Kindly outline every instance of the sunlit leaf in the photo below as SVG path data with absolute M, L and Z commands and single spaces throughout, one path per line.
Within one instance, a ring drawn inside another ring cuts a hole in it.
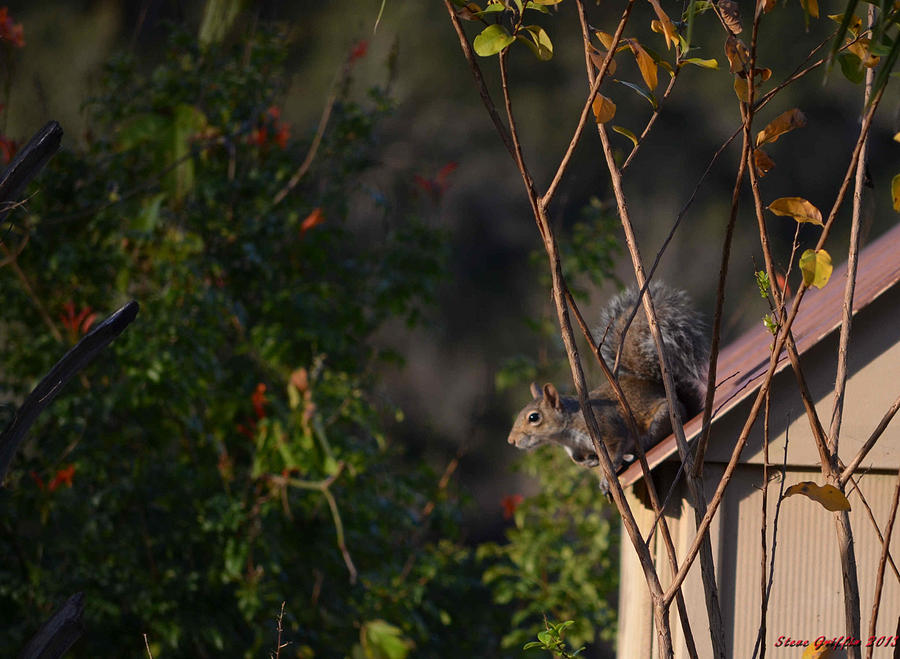
M 616 105 L 608 98 L 598 93 L 595 97 L 592 103 L 592 107 L 597 123 L 605 123 L 609 121 L 614 117 L 616 110 Z
M 845 495 L 837 488 L 828 484 L 820 486 L 814 482 L 799 482 L 785 490 L 784 498 L 794 495 L 801 494 L 821 504 L 826 510 L 831 511 L 850 510 L 851 506 Z
M 895 211 L 900 212 L 900 174 L 898 174 L 893 177 L 891 184 L 891 190 L 893 207 Z
M 535 4 L 549 6 L 559 4 L 563 0 L 532 0 Z
M 833 38 L 832 45 L 829 54 L 829 61 L 832 61 L 840 48 L 845 36 L 850 29 L 851 23 L 855 23 L 859 20 L 854 13 L 858 0 L 848 0 L 844 13 L 842 14 L 841 23 L 836 34 Z
M 525 5 L 525 10 L 533 10 L 538 11 L 545 14 L 549 14 L 551 12 L 546 5 L 538 4 L 533 1 L 534 0 L 529 0 Z
M 634 133 L 626 128 L 619 126 L 613 125 L 612 127 L 613 131 L 622 135 L 626 137 L 637 147 L 638 143 L 638 139 Z
M 776 215 L 793 217 L 797 222 L 806 222 L 818 225 L 823 226 L 821 213 L 815 206 L 805 199 L 797 197 L 784 197 L 774 200 L 767 208 Z
M 754 150 L 754 165 L 760 177 L 764 176 L 776 166 L 774 162 L 762 149 L 758 148 Z
M 702 68 L 711 69 L 718 69 L 719 65 L 716 59 L 688 58 L 681 60 L 681 64 L 691 64 Z
M 513 42 L 515 38 L 507 32 L 503 26 L 494 24 L 487 27 L 478 35 L 474 38 L 473 47 L 476 53 L 483 57 L 491 56 L 499 53 Z
M 783 113 L 770 122 L 763 131 L 758 132 L 756 142 L 757 146 L 767 143 L 775 143 L 781 135 L 794 129 L 804 127 L 808 121 L 800 109 L 794 108 Z
M 484 9 L 477 13 L 476 15 L 480 17 L 482 16 L 505 11 L 508 8 L 502 3 L 498 2 L 486 5 Z
M 667 48 L 679 45 L 679 40 L 677 31 L 671 20 L 660 5 L 659 0 L 649 0 L 653 8 L 662 27 L 666 40 Z
M 803 278 L 804 283 L 808 286 L 814 286 L 821 289 L 826 285 L 831 275 L 833 269 L 831 257 L 825 249 L 817 250 L 808 249 L 802 254 L 799 260 L 799 264 Z
M 529 47 L 540 60 L 545 61 L 550 60 L 553 55 L 553 46 L 551 41 L 545 30 L 539 26 L 533 25 L 529 26 L 525 26 L 521 29 L 529 38 L 517 37 L 521 40 Z
M 642 77 L 648 88 L 651 92 L 655 89 L 658 83 L 657 66 L 654 60 L 640 44 L 636 39 L 628 39 L 627 43 L 633 53 Z
M 613 36 L 609 34 L 599 30 L 594 30 L 594 34 L 604 47 L 605 49 L 609 50 L 613 42 Z
M 847 24 L 846 29 L 855 36 L 858 35 L 859 31 L 862 26 L 862 19 L 854 14 L 851 14 Z M 828 18 L 843 25 L 845 14 L 841 14 L 832 14 L 828 15 Z
M 814 18 L 818 18 L 819 16 L 818 0 L 800 0 L 803 8 L 806 13 L 810 16 Z
M 865 38 L 859 38 L 848 45 L 847 50 L 855 55 L 860 61 L 862 65 L 868 68 L 874 68 L 879 63 L 880 57 L 873 54 L 870 49 L 871 43 L 869 39 Z

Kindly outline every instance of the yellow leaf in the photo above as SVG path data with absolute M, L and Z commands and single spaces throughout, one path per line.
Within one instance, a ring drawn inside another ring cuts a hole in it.
M 880 62 L 880 57 L 872 54 L 870 50 L 871 44 L 869 38 L 861 38 L 856 40 L 851 41 L 847 48 L 848 51 L 856 55 L 860 60 L 863 66 L 870 68 L 874 68 Z
M 801 0 L 801 4 L 806 12 L 812 17 L 816 18 L 820 17 L 819 16 L 818 0 Z
M 805 127 L 807 121 L 805 115 L 798 109 L 794 108 L 781 114 L 768 124 L 765 129 L 758 134 L 756 142 L 757 146 L 767 143 L 774 143 L 783 134 L 795 128 Z
M 616 105 L 609 99 L 601 94 L 598 93 L 592 103 L 592 107 L 597 123 L 605 123 L 609 121 L 614 117 L 616 110 Z
M 900 142 L 900 131 L 893 136 L 893 140 L 895 141 Z
M 754 165 L 760 177 L 765 176 L 769 171 L 775 167 L 774 161 L 761 149 L 758 148 L 754 150 Z
M 898 174 L 893 177 L 891 184 L 891 191 L 894 211 L 900 212 L 900 174 Z
M 613 38 L 610 34 L 603 32 L 599 30 L 595 30 L 594 33 L 603 46 L 605 47 L 608 51 L 613 42 Z
M 814 286 L 820 289 L 826 285 L 831 275 L 833 268 L 830 255 L 824 250 L 815 250 L 809 249 L 802 254 L 799 260 L 799 264 L 803 278 L 804 283 L 808 286 Z
M 677 31 L 671 20 L 660 5 L 659 0 L 649 0 L 658 18 L 665 36 L 666 40 L 667 49 L 674 45 L 677 47 L 679 43 Z
M 653 59 L 635 39 L 628 39 L 626 42 L 632 51 L 642 76 L 648 88 L 651 92 L 655 89 L 658 83 L 657 66 Z
M 821 214 L 819 210 L 807 200 L 797 197 L 782 197 L 772 202 L 768 207 L 770 211 L 779 216 L 788 216 L 792 217 L 799 222 L 807 222 L 823 226 Z
M 854 37 L 857 36 L 862 25 L 862 20 L 854 14 L 851 18 L 848 24 L 848 30 Z M 844 14 L 836 14 L 828 15 L 828 18 L 840 24 L 843 22 Z
M 743 103 L 749 103 L 749 85 L 746 79 L 735 75 L 734 82 L 734 89 L 737 96 Z
M 755 68 L 753 72 L 755 76 L 759 76 L 761 81 L 764 82 L 768 80 L 771 77 L 772 73 L 771 69 L 767 68 Z
M 802 494 L 819 503 L 828 511 L 850 510 L 851 506 L 845 495 L 840 490 L 833 486 L 828 484 L 821 486 L 813 482 L 808 481 L 798 483 L 788 488 L 784 495 L 785 498 L 797 494 Z
M 842 658 L 846 656 L 844 652 L 829 645 L 823 643 L 817 647 L 815 643 L 807 646 L 800 659 L 836 659 L 840 657 Z

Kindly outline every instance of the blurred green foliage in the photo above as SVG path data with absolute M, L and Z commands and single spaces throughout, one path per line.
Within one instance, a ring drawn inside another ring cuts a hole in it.
M 283 656 L 406 656 L 443 656 L 446 646 L 463 656 L 491 655 L 509 617 L 492 604 L 473 553 L 459 542 L 459 501 L 426 464 L 402 459 L 385 439 L 383 420 L 397 413 L 373 396 L 376 372 L 385 359 L 369 339 L 390 318 L 414 322 L 442 276 L 444 235 L 421 218 L 427 208 L 371 195 L 362 181 L 376 166 L 377 125 L 392 108 L 383 88 L 372 88 L 360 101 L 353 97 L 348 57 L 326 131 L 311 168 L 280 204 L 275 201 L 308 152 L 310 137 L 281 122 L 278 104 L 285 85 L 286 38 L 280 31 L 257 29 L 252 37 L 228 47 L 198 47 L 195 38 L 179 31 L 173 38 L 165 61 L 153 67 L 123 55 L 107 66 L 101 94 L 86 105 L 92 129 L 87 148 L 59 152 L 41 177 L 26 207 L 13 216 L 7 237 L 30 237 L 16 262 L 29 286 L 9 266 L 0 270 L 4 344 L 1 389 L 19 397 L 98 319 L 132 296 L 142 307 L 136 323 L 38 420 L 0 495 L 0 654 L 13 655 L 62 600 L 75 591 L 86 592 L 86 632 L 73 657 L 137 655 L 146 632 L 156 656 L 256 656 L 275 647 L 275 616 L 285 601 Z M 414 198 L 413 180 L 395 186 L 407 199 Z M 362 209 L 365 220 L 350 224 L 351 208 Z

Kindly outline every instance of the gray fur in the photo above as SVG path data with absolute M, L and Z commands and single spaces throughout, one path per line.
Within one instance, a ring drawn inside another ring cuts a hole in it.
M 706 391 L 706 381 L 709 350 L 705 325 L 685 292 L 671 287 L 661 282 L 652 282 L 649 287 L 674 381 L 678 384 L 678 396 L 691 415 L 702 409 Z M 637 354 L 630 354 L 624 350 L 619 366 L 621 370 L 658 382 L 662 382 L 657 349 L 641 303 L 630 325 L 626 328 L 625 324 L 639 302 L 638 289 L 634 286 L 613 297 L 601 312 L 599 325 L 594 332 L 596 341 L 603 341 L 601 352 L 608 365 L 613 368 L 617 351 L 626 331 Z

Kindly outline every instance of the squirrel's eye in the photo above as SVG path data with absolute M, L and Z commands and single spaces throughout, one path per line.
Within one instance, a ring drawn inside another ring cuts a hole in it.
M 527 419 L 529 423 L 536 424 L 541 420 L 541 416 L 539 412 L 533 411 L 528 415 Z

